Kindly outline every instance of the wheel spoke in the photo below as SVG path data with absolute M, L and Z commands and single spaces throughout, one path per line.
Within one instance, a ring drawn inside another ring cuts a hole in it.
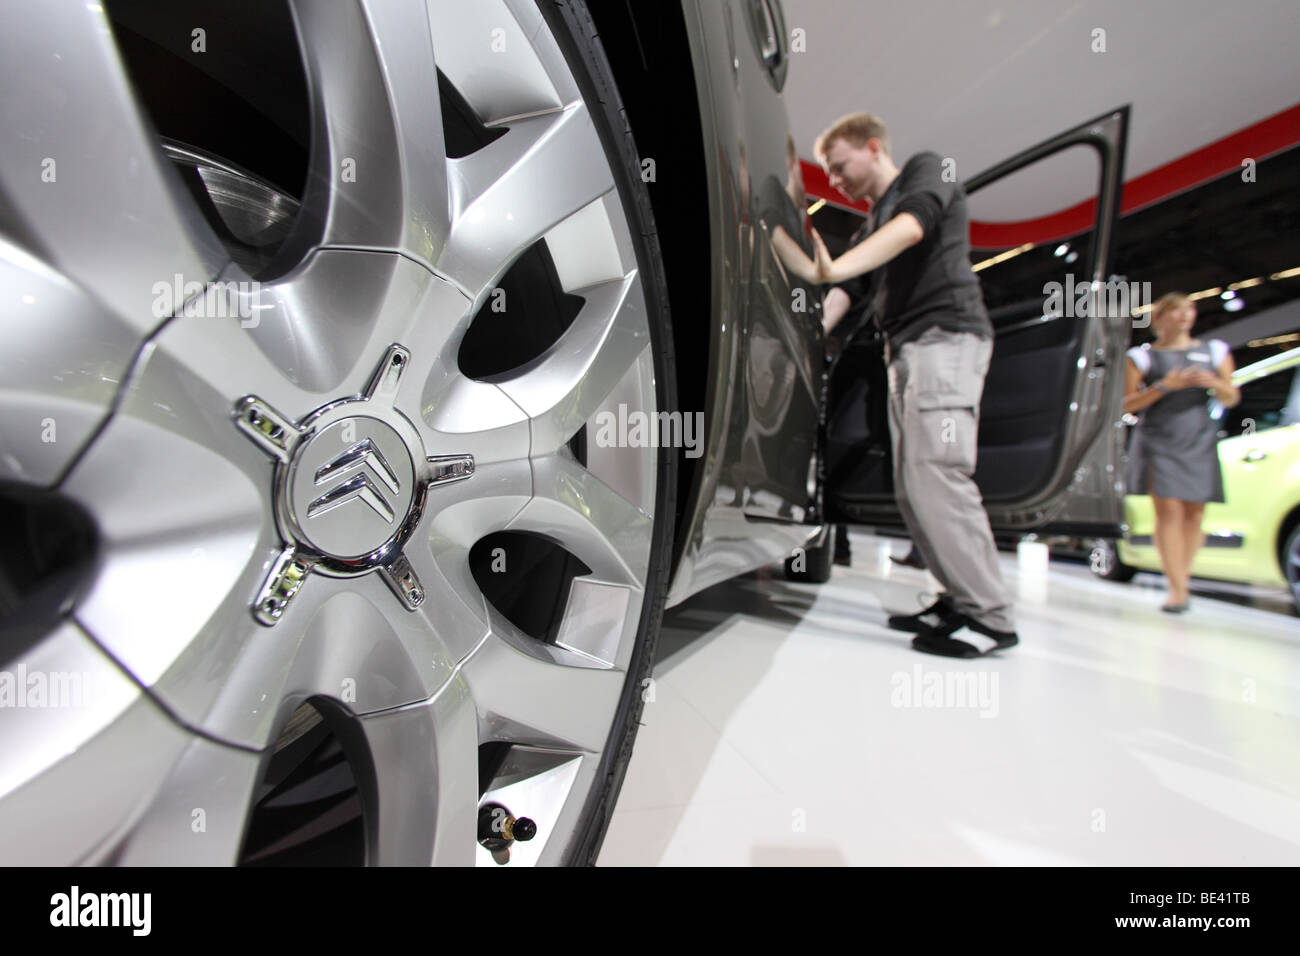
M 541 15 L 535 3 L 506 3 L 501 0 L 478 0 L 470 5 L 458 0 L 427 0 L 439 67 L 486 125 L 493 125 L 512 118 L 554 110 L 577 98 L 577 89 L 544 30 Z
M 0 476 L 37 485 L 53 485 L 105 417 L 121 382 L 126 378 L 139 346 L 139 334 L 132 326 L 97 303 L 87 291 L 15 245 L 0 239 L 0 295 L 6 303 L 6 321 L 0 324 L 0 406 Z
M 454 287 L 403 256 L 333 249 L 319 250 L 292 273 L 275 282 L 257 283 L 232 266 L 222 278 L 235 293 L 235 302 L 226 311 L 239 314 L 229 322 L 256 345 L 270 363 L 269 373 L 284 378 L 321 399 L 365 392 L 385 351 L 394 343 L 405 347 L 416 367 L 426 367 L 459 342 L 457 330 L 468 323 L 467 301 Z M 214 316 L 186 318 L 187 323 L 212 324 Z M 402 390 L 419 375 L 403 375 Z M 234 369 L 247 380 L 250 370 Z M 418 381 L 409 394 L 418 395 Z M 280 409 L 293 416 L 297 409 Z
M 430 628 L 439 633 L 451 656 L 459 662 L 476 648 L 488 631 L 488 608 L 470 569 L 470 549 L 486 535 L 505 529 L 531 498 L 532 476 L 527 460 L 488 465 L 468 481 L 430 488 L 426 520 L 405 548 L 405 556 L 429 595 L 420 610 Z
M 0 195 L 16 212 L 20 221 L 18 241 L 85 289 L 139 333 L 148 332 L 183 304 L 169 296 L 174 284 L 205 283 L 221 271 L 228 257 L 162 157 L 156 137 L 138 109 L 101 4 L 38 4 L 9 19 L 0 38 L 0 82 L 6 90 L 26 92 L 7 96 L 0 140 Z
M 6 756 L 0 783 L 0 840 L 7 865 L 98 865 L 110 861 L 118 839 L 163 785 L 190 738 L 69 623 L 47 638 L 25 662 L 29 672 L 80 678 L 81 697 L 70 705 L 6 708 L 0 727 L 0 743 Z M 188 819 L 173 817 L 169 848 L 190 835 Z
M 459 285 L 478 307 L 518 254 L 553 227 L 612 189 L 613 179 L 587 107 L 576 102 L 559 111 L 512 122 L 508 134 L 468 157 L 449 161 L 453 216 L 448 243 L 437 263 L 439 270 Z
M 94 635 L 145 685 L 154 684 L 183 654 L 190 643 L 223 609 L 229 614 L 227 596 L 243 589 L 240 615 L 250 630 L 255 627 L 247 609 L 265 573 L 259 566 L 266 556 L 279 550 L 269 514 L 270 462 L 235 431 L 227 414 L 222 422 L 179 414 L 176 422 L 146 416 L 116 415 L 64 483 L 64 491 L 97 516 L 104 562 L 77 612 Z
M 498 383 L 503 390 L 532 420 L 532 454 L 549 454 L 564 445 L 597 411 L 650 345 L 640 280 L 634 273 L 621 282 L 606 283 L 584 291 L 586 302 L 574 322 L 552 349 L 521 373 Z
M 604 748 L 625 679 L 623 670 L 576 665 L 578 657 L 540 644 L 539 650 L 551 652 L 551 660 L 519 649 L 529 644 L 507 621 L 493 613 L 493 628 L 497 638 L 488 640 L 462 670 L 478 711 L 481 738 L 504 740 L 517 744 L 596 754 Z
M 658 454 L 651 448 L 634 449 L 623 446 L 614 432 L 620 419 L 629 420 L 640 416 L 642 421 L 654 421 L 657 430 L 658 418 L 654 414 L 654 362 L 650 349 L 645 349 L 629 372 L 609 394 L 589 421 L 585 431 L 585 463 L 588 470 L 612 489 L 647 514 L 654 514 L 657 484 Z M 696 454 L 703 440 L 700 416 L 683 412 L 680 417 L 682 443 L 687 455 Z M 670 423 L 669 440 L 673 437 Z
M 594 578 L 612 584 L 623 584 L 639 589 L 643 587 L 648 567 L 648 542 L 652 533 L 653 519 L 570 458 L 554 455 L 534 461 L 534 497 L 510 524 L 510 530 L 539 532 L 555 539 L 591 569 Z
M 414 620 L 426 633 L 423 643 L 427 655 L 434 651 L 452 667 L 474 651 L 488 633 L 488 611 L 483 598 L 466 570 L 462 570 L 466 560 L 456 561 L 454 555 L 434 555 L 414 540 L 407 545 L 406 560 L 418 577 L 425 599 L 414 614 L 407 613 L 403 604 L 396 603 L 387 615 L 391 621 L 400 613 L 406 615 L 407 623 Z M 412 660 L 417 660 L 419 632 L 412 632 Z
M 477 739 L 474 709 L 464 687 L 455 681 L 430 702 L 371 716 L 360 721 L 374 768 L 374 805 L 366 808 L 373 821 L 370 862 L 382 865 L 473 865 L 477 815 Z
M 113 862 L 119 865 L 171 866 L 176 864 L 178 846 L 182 850 L 186 864 L 200 866 L 231 866 L 238 862 L 251 798 L 259 778 L 260 755 L 251 751 L 229 747 L 196 737 L 188 745 L 171 769 L 155 800 L 149 805 Z
M 237 743 L 265 747 L 277 727 L 278 711 L 258 705 L 263 699 L 296 704 L 313 697 L 330 697 L 351 712 L 362 715 L 407 706 L 430 697 L 451 679 L 457 660 L 475 646 L 488 631 L 483 606 L 471 607 L 441 576 L 422 570 L 420 584 L 427 598 L 414 613 L 398 602 L 378 572 L 344 583 L 316 573 L 309 578 L 283 620 L 271 631 L 258 626 L 258 633 L 219 656 L 221 648 L 204 639 L 200 652 L 212 658 L 212 667 L 223 667 L 221 692 L 207 709 L 207 729 Z
M 0 725 L 0 746 L 7 757 L 0 765 L 0 801 L 58 761 L 60 755 L 73 753 L 115 720 L 140 696 L 138 688 L 105 657 L 75 624 L 65 621 L 24 655 L 20 662 L 6 662 L 5 672 L 13 697 L 8 701 Z M 65 691 L 43 686 L 41 699 L 28 702 L 28 674 L 76 676 L 67 682 Z M 63 719 L 55 720 L 53 714 L 64 710 Z M 64 693 L 76 699 L 61 699 Z M 9 818 L 0 814 L 0 823 Z
M 477 469 L 472 480 L 429 486 L 425 526 L 415 537 L 427 542 L 428 548 L 440 556 L 457 553 L 450 561 L 455 562 L 479 539 L 493 532 L 503 530 L 509 525 L 511 518 L 522 510 L 532 497 L 533 476 L 528 460 L 493 463 Z
M 458 370 L 454 353 L 444 351 L 421 383 L 418 397 L 404 397 L 404 407 L 418 407 L 420 412 L 416 422 L 422 429 L 425 446 L 433 455 L 452 453 L 473 455 L 477 471 L 489 463 L 526 459 L 531 445 L 530 424 L 524 411 L 497 385 L 470 379 Z M 409 388 L 412 393 L 418 385 L 412 383 Z
M 303 209 L 324 219 L 322 245 L 377 249 L 400 249 L 420 262 L 431 263 L 447 237 L 448 219 L 445 154 L 431 36 L 426 8 L 421 3 L 390 3 L 374 0 L 322 3 L 291 0 L 308 74 L 314 120 L 321 132 L 321 146 L 314 151 Z

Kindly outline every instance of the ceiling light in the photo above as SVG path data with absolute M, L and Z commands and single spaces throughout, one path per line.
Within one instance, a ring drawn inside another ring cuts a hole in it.
M 1300 340 L 1300 333 L 1291 333 L 1287 334 L 1252 340 L 1247 343 L 1248 347 L 1255 348 L 1295 341 Z
M 977 263 L 972 266 L 972 271 L 977 272 L 981 271 L 986 268 L 1007 260 L 1028 251 L 1034 247 L 1034 243 L 1026 243 L 1018 247 L 1003 252 L 990 258 Z
M 1069 250 L 1069 243 L 1061 243 L 1054 251 L 1054 255 L 1058 257 L 1064 256 Z
M 1223 307 L 1225 311 L 1232 312 L 1236 312 L 1244 309 L 1245 303 L 1243 299 L 1235 297 L 1226 301 L 1225 300 Z
M 1284 278 L 1288 278 L 1293 276 L 1300 275 L 1300 267 L 1296 267 L 1269 275 L 1270 280 L 1276 280 Z
M 1229 289 L 1221 293 L 1221 299 L 1230 300 L 1236 297 L 1236 292 L 1229 288 Z

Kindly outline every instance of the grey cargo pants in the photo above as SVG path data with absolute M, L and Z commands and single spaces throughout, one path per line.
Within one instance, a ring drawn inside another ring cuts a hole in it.
M 957 609 L 996 631 L 1016 630 L 998 562 L 998 555 L 978 487 L 974 481 L 980 401 L 992 351 L 992 341 L 969 333 L 956 333 L 933 327 L 889 356 L 889 408 L 895 494 L 900 511 L 923 558 Z

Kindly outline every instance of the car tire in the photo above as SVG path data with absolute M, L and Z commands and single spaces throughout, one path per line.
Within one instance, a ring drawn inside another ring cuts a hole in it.
M 823 543 L 819 546 L 809 546 L 799 549 L 784 562 L 784 572 L 786 580 L 795 583 L 823 584 L 830 580 L 833 565 L 837 530 L 834 525 L 828 529 Z
M 607 58 L 585 0 L 543 0 L 542 10 L 567 58 L 591 111 L 615 174 L 642 273 L 651 328 L 659 409 L 677 408 L 676 377 L 668 287 L 653 213 L 632 131 Z M 670 581 L 677 480 L 677 451 L 665 446 L 658 454 L 657 497 L 643 612 L 626 681 L 594 787 L 576 827 L 565 863 L 589 867 L 596 862 L 629 764 L 645 701 L 650 698 L 651 672 Z
M 1111 539 L 1098 539 L 1093 542 L 1089 555 L 1089 566 L 1092 573 L 1102 579 L 1124 583 L 1131 581 L 1137 573 L 1137 569 L 1123 563 L 1120 559 L 1115 541 Z
M 1298 611 L 1300 611 L 1300 523 L 1297 523 L 1288 534 L 1280 557 L 1284 574 L 1291 592 L 1292 597 Z

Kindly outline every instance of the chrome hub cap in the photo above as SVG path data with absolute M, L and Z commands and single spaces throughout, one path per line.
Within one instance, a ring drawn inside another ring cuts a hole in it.
M 274 500 L 277 520 L 285 546 L 253 603 L 254 617 L 267 626 L 276 625 L 312 569 L 339 578 L 378 572 L 406 608 L 413 611 L 424 602 L 425 591 L 401 549 L 420 521 L 429 485 L 464 480 L 474 475 L 473 455 L 425 457 L 419 431 L 393 405 L 403 373 L 411 364 L 411 352 L 396 344 L 384 356 L 364 396 L 329 403 L 295 425 L 257 396 L 246 396 L 235 405 L 235 426 L 276 461 Z

